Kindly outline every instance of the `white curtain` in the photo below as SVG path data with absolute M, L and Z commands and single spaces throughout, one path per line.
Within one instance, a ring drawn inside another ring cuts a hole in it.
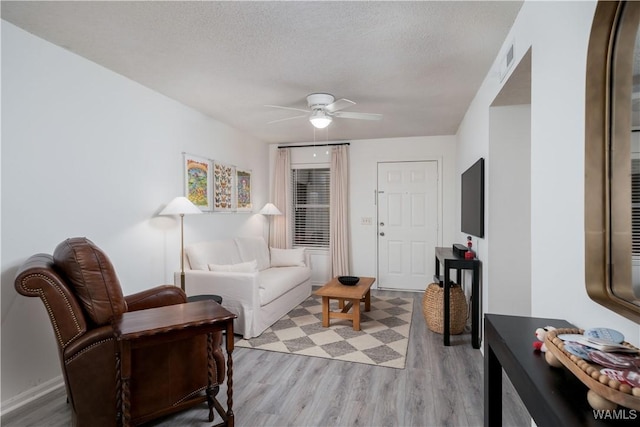
M 349 275 L 349 249 L 350 245 L 349 238 L 349 201 L 348 190 L 349 186 L 348 171 L 348 146 L 343 145 L 333 147 L 331 155 L 330 198 L 330 248 L 331 270 L 331 277 L 345 275 Z
M 291 244 L 292 240 L 290 235 L 291 225 L 291 178 L 290 155 L 290 149 L 286 148 L 279 148 L 276 155 L 274 182 L 274 205 L 284 214 L 270 217 L 272 221 L 269 246 L 277 248 L 291 248 Z

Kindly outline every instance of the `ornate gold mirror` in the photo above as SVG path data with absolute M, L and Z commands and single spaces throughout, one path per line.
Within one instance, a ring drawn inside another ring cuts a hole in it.
M 587 63 L 586 91 L 585 176 L 585 207 L 586 285 L 589 296 L 597 302 L 630 319 L 640 323 L 640 44 L 639 26 L 640 20 L 640 3 L 600 1 L 596 9 L 589 44 Z

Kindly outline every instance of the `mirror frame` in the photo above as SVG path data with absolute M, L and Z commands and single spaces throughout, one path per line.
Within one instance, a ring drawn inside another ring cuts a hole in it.
M 587 293 L 594 301 L 629 319 L 640 324 L 640 306 L 632 304 L 633 297 L 631 269 L 631 188 L 630 179 L 631 155 L 630 148 L 632 75 L 633 71 L 633 54 L 640 15 L 640 3 L 620 1 L 599 1 L 594 16 L 587 54 L 585 132 L 585 280 Z

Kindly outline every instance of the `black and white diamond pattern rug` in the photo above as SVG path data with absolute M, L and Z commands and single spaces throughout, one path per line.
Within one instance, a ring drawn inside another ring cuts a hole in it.
M 322 327 L 322 298 L 313 294 L 306 300 L 274 324 L 259 336 L 248 340 L 242 338 L 236 342 L 236 346 L 279 352 L 318 357 L 404 369 L 412 317 L 413 299 L 394 297 L 371 296 L 371 309 L 368 313 L 364 311 L 364 303 L 361 303 L 361 331 L 354 331 L 351 320 L 341 319 L 331 319 L 330 327 L 326 328 Z M 337 312 L 338 302 L 331 299 L 331 309 Z

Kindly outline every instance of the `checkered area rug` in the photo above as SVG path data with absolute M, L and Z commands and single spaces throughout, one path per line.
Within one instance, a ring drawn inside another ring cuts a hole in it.
M 237 346 L 279 352 L 318 357 L 404 369 L 412 317 L 413 299 L 393 297 L 381 297 L 371 296 L 371 311 L 364 312 L 364 303 L 361 303 L 361 331 L 354 331 L 350 320 L 342 319 L 331 319 L 330 328 L 322 328 L 322 297 L 313 295 L 278 321 L 259 336 L 248 340 L 241 339 L 234 344 Z M 338 311 L 338 302 L 331 299 L 331 310 Z

